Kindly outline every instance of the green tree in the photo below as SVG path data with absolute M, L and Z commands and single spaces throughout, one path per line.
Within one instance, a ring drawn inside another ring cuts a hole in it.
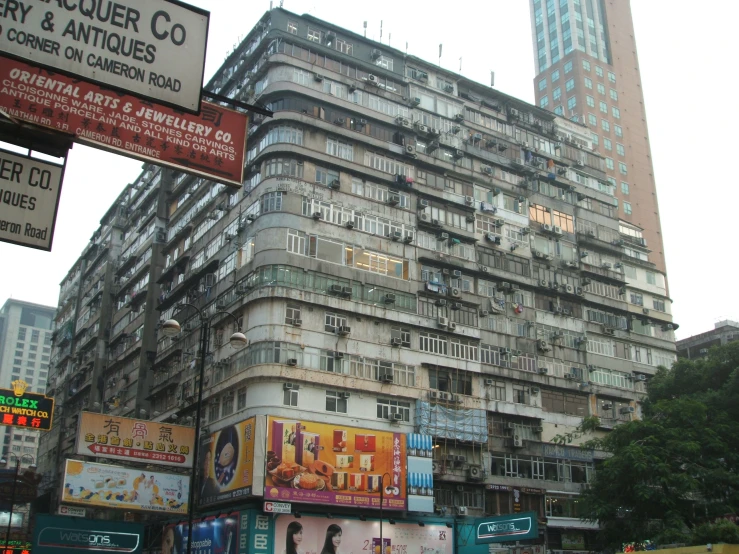
M 605 451 L 609 456 L 598 466 L 594 480 L 581 496 L 581 504 L 588 520 L 599 521 L 604 530 L 604 546 L 619 547 L 623 542 L 653 540 L 662 543 L 703 541 L 706 536 L 733 536 L 722 527 L 717 530 L 709 525 L 717 516 L 739 511 L 739 363 L 739 343 L 713 349 L 705 360 L 680 360 L 669 370 L 662 367 L 650 382 L 648 398 L 643 402 L 643 419 L 619 425 L 605 436 L 587 441 L 585 446 Z M 586 434 L 596 426 L 591 418 L 584 421 L 577 434 Z M 572 435 L 559 438 L 566 441 L 573 439 Z

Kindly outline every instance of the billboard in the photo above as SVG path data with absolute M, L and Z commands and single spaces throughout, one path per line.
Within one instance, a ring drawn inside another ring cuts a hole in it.
M 41 394 L 25 392 L 28 387 L 27 382 L 16 380 L 11 383 L 14 389 L 0 389 L 0 424 L 46 431 L 51 429 L 54 407 L 54 399 Z
M 0 241 L 43 250 L 50 251 L 53 238 L 64 166 L 0 150 Z
M 194 428 L 190 427 L 82 411 L 78 430 L 76 445 L 76 453 L 80 455 L 102 457 L 113 460 L 136 461 L 178 467 L 193 467 Z
M 122 554 L 141 554 L 143 540 L 144 528 L 142 524 L 103 520 L 94 520 L 42 514 L 37 514 L 33 534 L 33 554 L 59 554 L 60 551 L 72 554 L 76 552 L 108 552 Z
M 202 102 L 200 115 L 193 116 L 67 77 L 0 56 L 0 108 L 13 118 L 72 135 L 75 141 L 144 161 L 162 165 L 240 187 L 242 183 L 247 127 L 247 115 L 212 103 Z
M 248 554 L 248 535 L 246 526 L 241 524 L 248 521 L 248 515 L 237 512 L 230 514 L 193 522 L 192 541 L 192 554 Z M 187 540 L 188 528 L 187 523 L 169 525 L 164 528 L 162 535 L 162 554 L 182 554 L 187 552 Z M 244 529 L 243 535 L 245 540 L 242 540 L 242 529 Z
M 499 542 L 509 542 L 527 539 L 534 539 L 538 537 L 538 515 L 535 511 L 495 517 L 480 518 L 475 521 L 475 543 L 479 544 Z
M 108 2 L 46 2 L 42 4 L 17 2 L 7 3 L 3 12 L 4 24 L 0 31 L 0 52 L 83 79 L 196 113 L 199 109 L 203 77 L 209 20 L 209 12 L 178 2 L 166 0 L 128 0 L 123 4 Z
M 370 552 L 374 554 L 380 554 L 380 525 L 378 521 L 364 521 L 353 519 L 330 519 L 304 516 L 298 519 L 283 515 L 275 520 L 275 552 L 309 554 L 329 554 Z M 444 524 L 435 524 L 427 523 L 422 527 L 415 523 L 403 523 L 399 521 L 392 525 L 385 523 L 382 532 L 382 540 L 385 554 L 395 553 L 434 554 L 453 554 L 453 531 Z M 301 538 L 295 539 L 296 533 Z
M 267 417 L 267 449 L 264 500 L 273 500 L 372 508 L 380 508 L 380 486 L 390 487 L 392 492 L 384 494 L 384 509 L 406 510 L 406 446 L 405 435 L 393 432 L 369 430 L 341 425 L 292 420 L 271 416 Z
M 67 459 L 65 468 L 64 483 L 61 501 L 65 503 L 101 507 L 156 512 L 165 512 L 173 514 L 186 514 L 188 509 L 189 477 L 181 474 L 166 474 L 131 468 L 113 466 Z
M 252 494 L 254 481 L 255 439 L 256 433 L 256 417 L 252 417 L 244 421 L 227 427 L 206 436 L 201 440 L 200 455 L 200 475 L 197 493 L 198 502 L 200 506 L 213 504 Z

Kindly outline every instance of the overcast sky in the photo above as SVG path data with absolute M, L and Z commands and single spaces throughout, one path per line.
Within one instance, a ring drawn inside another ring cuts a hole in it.
M 732 95 L 736 45 L 732 41 L 739 16 L 739 3 L 729 0 L 707 0 L 689 10 L 672 0 L 631 0 L 665 241 L 674 318 L 679 325 L 678 339 L 709 330 L 718 319 L 739 317 L 739 294 L 735 294 L 738 249 L 731 238 L 739 221 L 733 206 L 739 203 L 738 180 L 727 159 L 736 155 L 731 149 L 721 150 L 724 139 L 739 127 L 739 115 Z M 286 0 L 283 7 L 297 13 L 308 13 L 362 34 L 365 19 L 368 23 L 367 36 L 379 41 L 388 44 L 417 56 L 436 63 L 439 43 L 443 43 L 442 67 L 459 71 L 466 77 L 489 85 L 490 71 L 494 69 L 497 89 L 532 103 L 534 68 L 530 31 L 528 0 L 485 0 L 430 3 L 377 0 L 362 3 L 315 0 Z M 139 174 L 142 163 L 75 144 L 70 153 L 63 187 L 52 253 L 45 253 L 0 242 L 0 302 L 9 297 L 56 306 L 61 280 L 87 244 L 100 219 L 122 188 Z M 210 77 L 237 43 L 270 6 L 269 1 L 219 0 L 195 0 L 190 3 L 211 11 L 206 77 Z

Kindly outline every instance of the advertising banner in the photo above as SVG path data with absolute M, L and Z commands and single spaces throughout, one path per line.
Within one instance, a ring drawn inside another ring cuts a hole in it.
M 107 90 L 91 84 L 33 67 L 22 62 L 0 57 L 0 108 L 13 118 L 72 135 L 75 141 L 144 161 L 159 164 L 235 186 L 241 187 L 244 167 L 247 124 L 247 115 L 214 104 L 203 102 L 199 116 L 187 115 L 173 109 Z
M 536 512 L 527 512 L 518 514 L 484 518 L 480 518 L 475 521 L 475 532 L 476 544 L 499 542 L 508 542 L 536 538 L 538 537 L 538 521 Z
M 64 166 L 0 150 L 0 241 L 43 250 L 50 251 L 53 238 Z
M 106 552 L 122 554 L 140 554 L 142 550 L 144 528 L 142 524 L 103 520 L 94 520 L 42 514 L 37 514 L 33 534 L 33 554 L 58 554 L 63 551 L 72 554 L 78 552 Z
M 20 379 L 12 382 L 13 389 L 0 389 L 0 424 L 46 431 L 51 429 L 54 407 L 54 399 L 41 394 L 26 392 L 28 384 Z
M 242 529 L 246 530 L 248 515 L 235 512 L 230 514 L 208 519 L 194 521 L 192 535 L 192 554 L 248 554 L 248 535 L 244 533 L 242 538 Z M 162 554 L 184 554 L 187 550 L 187 543 L 188 527 L 187 523 L 166 526 L 162 534 Z
M 267 419 L 267 463 L 265 479 L 265 500 L 274 500 L 371 508 L 380 508 L 380 487 L 390 488 L 383 498 L 384 509 L 406 510 L 406 447 L 405 434 L 370 430 L 340 425 L 291 420 L 270 416 Z
M 106 0 L 65 2 L 7 2 L 2 10 L 3 24 L 0 28 L 0 52 L 21 58 L 33 63 L 77 77 L 187 110 L 193 113 L 198 112 L 202 86 L 209 19 L 209 12 L 182 3 L 165 0 L 127 0 L 124 4 Z
M 179 467 L 192 467 L 192 453 L 194 445 L 194 428 L 190 427 L 82 411 L 79 425 L 76 444 L 76 453 L 80 455 L 102 457 L 113 460 L 138 461 L 155 464 Z
M 290 554 L 357 554 L 362 553 L 380 554 L 380 529 L 379 522 L 344 519 L 331 519 L 302 516 L 299 520 L 288 516 L 281 516 L 276 519 L 275 528 L 275 553 Z M 385 554 L 453 554 L 453 530 L 443 524 L 439 525 L 426 523 L 422 528 L 416 523 L 407 523 L 397 522 L 393 525 L 384 523 L 382 537 L 385 547 Z
M 256 416 L 213 433 L 201 440 L 200 457 L 200 477 L 197 492 L 200 506 L 213 504 L 252 494 L 254 479 Z
M 127 468 L 72 460 L 66 460 L 63 491 L 61 501 L 66 503 L 102 507 L 155 512 L 165 512 L 173 514 L 186 514 L 188 509 L 189 477 L 179 474 L 166 474 L 131 468 Z

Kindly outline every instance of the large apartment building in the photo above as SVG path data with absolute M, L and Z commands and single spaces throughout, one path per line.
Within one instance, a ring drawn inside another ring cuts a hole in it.
M 628 251 L 629 256 L 652 264 L 661 274 L 666 271 L 663 241 L 655 181 L 631 9 L 629 0 L 530 0 L 532 37 L 536 70 L 534 85 L 537 105 L 588 126 L 593 151 L 604 157 L 607 183 L 613 190 L 618 218 L 643 229 L 641 246 L 650 249 L 648 258 L 642 250 Z
M 675 360 L 674 335 L 663 272 L 648 262 L 642 228 L 619 217 L 614 187 L 608 183 L 604 158 L 593 149 L 588 128 L 314 17 L 273 9 L 266 13 L 207 85 L 213 92 L 274 110 L 274 118 L 251 118 L 246 175 L 241 189 L 148 164 L 105 215 L 89 246 L 63 281 L 56 321 L 54 363 L 49 392 L 65 407 L 62 423 L 44 438 L 42 464 L 57 477 L 50 492 L 60 490 L 61 462 L 73 452 L 76 420 L 81 409 L 181 423 L 192 421 L 199 387 L 204 389 L 203 417 L 210 433 L 260 416 L 433 437 L 433 508 L 438 515 L 479 515 L 534 510 L 546 524 L 549 549 L 562 550 L 564 532 L 583 532 L 585 551 L 593 528 L 577 519 L 577 493 L 592 477 L 598 454 L 576 447 L 556 447 L 551 439 L 576 427 L 585 416 L 600 415 L 603 431 L 639 415 L 646 381 L 659 367 Z M 224 309 L 236 315 L 249 345 L 234 351 L 226 340 L 237 326 L 228 318 L 214 320 L 204 382 L 197 379 L 198 317 L 180 304 L 191 303 L 211 314 Z M 158 327 L 173 316 L 182 323 L 183 335 L 167 339 Z M 350 508 L 331 506 L 332 513 L 358 513 Z

